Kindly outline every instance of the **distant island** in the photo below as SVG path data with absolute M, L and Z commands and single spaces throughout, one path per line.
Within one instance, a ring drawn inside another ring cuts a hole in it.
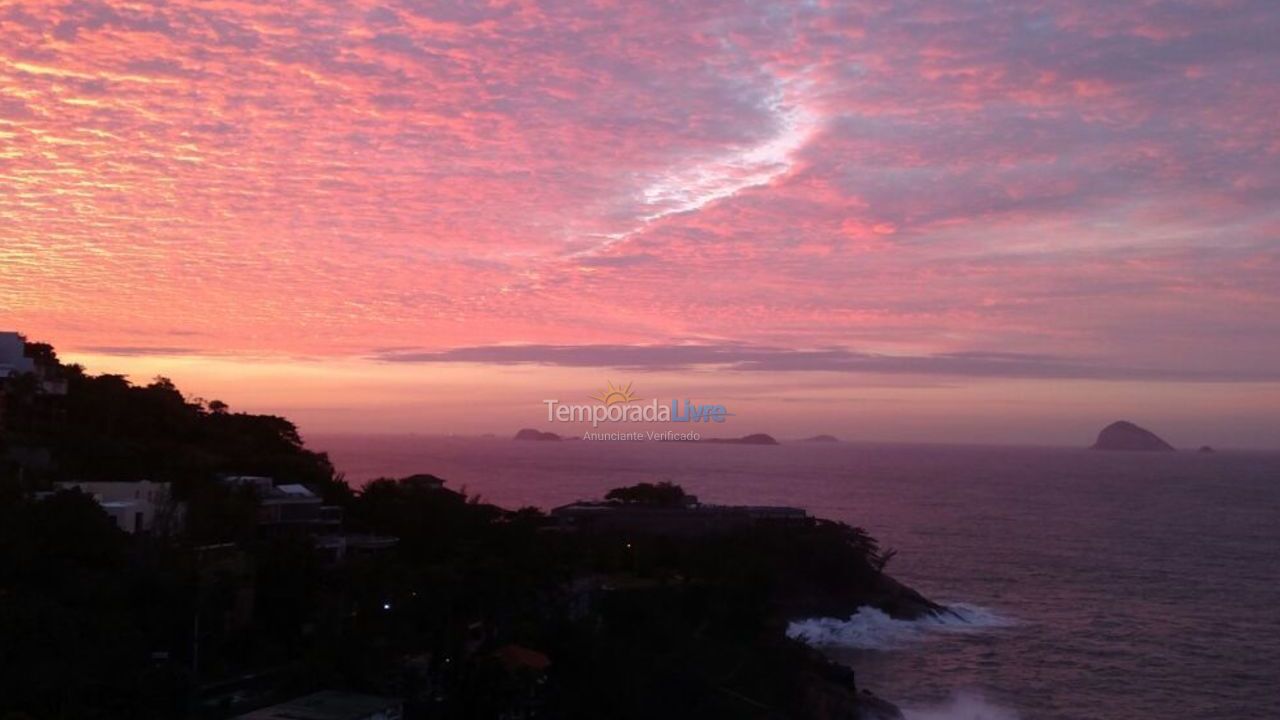
M 810 443 L 838 443 L 841 441 L 834 436 L 826 434 L 822 434 L 803 439 L 801 442 Z
M 518 431 L 514 437 L 515 440 L 534 441 L 558 441 L 562 440 L 561 436 L 552 432 L 545 432 L 530 428 L 525 428 Z
M 710 438 L 699 441 L 707 443 L 728 444 L 765 445 L 779 445 L 778 441 L 770 435 L 762 433 L 756 433 L 737 438 Z
M 1090 448 L 1096 450 L 1117 451 L 1166 452 L 1175 451 L 1171 445 L 1152 432 L 1133 423 L 1126 421 L 1117 421 L 1104 428 L 1099 434 L 1096 441 Z

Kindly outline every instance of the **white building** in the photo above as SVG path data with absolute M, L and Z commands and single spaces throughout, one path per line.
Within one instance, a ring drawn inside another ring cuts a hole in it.
M 33 359 L 25 357 L 25 342 L 22 336 L 15 332 L 0 332 L 0 378 L 15 374 L 34 373 L 36 369 Z
M 99 481 L 95 482 L 65 482 L 57 484 L 57 488 L 66 490 L 77 488 L 93 497 L 112 518 L 120 529 L 128 533 L 155 533 L 166 534 L 176 530 L 180 515 L 170 493 L 169 483 L 157 483 L 144 480 L 132 482 Z
M 68 388 L 68 381 L 63 367 L 57 362 L 40 362 L 26 355 L 27 343 L 20 333 L 9 331 L 0 331 L 0 381 L 12 376 L 33 373 L 38 377 L 40 392 L 47 395 L 66 395 Z

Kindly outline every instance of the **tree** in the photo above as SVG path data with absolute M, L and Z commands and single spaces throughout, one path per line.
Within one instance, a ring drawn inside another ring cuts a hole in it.
M 664 481 L 656 484 L 648 483 L 641 483 L 631 486 L 612 489 L 605 495 L 606 499 L 624 503 L 660 507 L 682 507 L 691 504 L 694 498 L 684 492 L 682 487 L 668 481 Z

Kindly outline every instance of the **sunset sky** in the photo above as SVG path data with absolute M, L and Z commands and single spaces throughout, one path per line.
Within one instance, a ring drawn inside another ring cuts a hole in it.
M 305 431 L 502 432 L 544 424 L 544 397 L 584 403 L 608 381 L 633 381 L 641 396 L 725 402 L 736 414 L 722 434 L 831 432 L 852 439 L 1088 444 L 1099 427 L 1121 417 L 1152 427 L 1177 445 L 1280 446 L 1280 3 L 1258 2 L 488 2 L 84 1 L 0 2 L 0 330 L 19 330 L 94 370 L 171 377 L 192 394 L 293 417 Z

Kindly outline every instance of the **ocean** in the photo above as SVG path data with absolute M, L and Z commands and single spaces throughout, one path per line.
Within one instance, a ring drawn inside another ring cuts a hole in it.
M 864 527 L 896 554 L 887 571 L 931 598 L 954 606 L 963 620 L 899 622 L 869 610 L 844 618 L 814 618 L 792 624 L 789 632 L 856 669 L 859 684 L 902 706 L 911 720 L 1280 719 L 1280 454 L 1243 452 L 1150 454 L 1104 453 L 1075 449 L 800 443 L 767 446 L 608 442 L 520 442 L 504 439 L 403 436 L 314 436 L 308 444 L 327 453 L 355 486 L 373 477 L 431 473 L 492 503 L 510 507 L 532 505 L 546 509 L 636 482 L 671 480 L 708 503 L 796 505 L 816 515 Z

